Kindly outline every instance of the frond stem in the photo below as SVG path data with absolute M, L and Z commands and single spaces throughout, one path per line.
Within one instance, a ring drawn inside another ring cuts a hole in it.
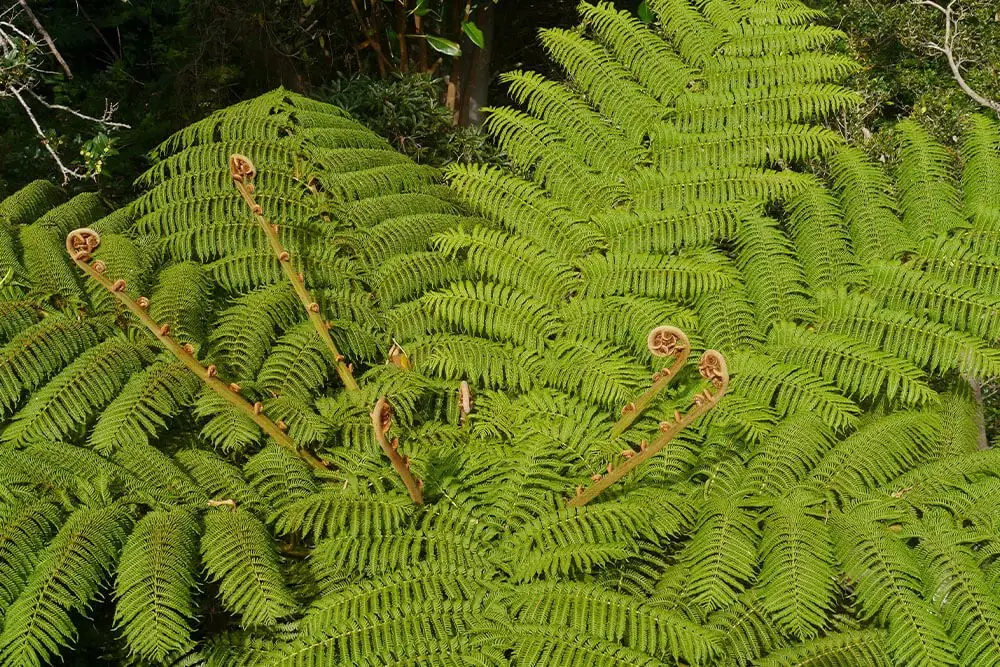
M 699 373 L 713 385 L 694 396 L 694 408 L 683 414 L 675 412 L 674 421 L 660 423 L 660 434 L 650 443 L 637 453 L 630 449 L 622 453 L 625 460 L 620 466 L 609 465 L 607 474 L 594 476 L 594 484 L 585 489 L 578 488 L 576 496 L 567 501 L 568 507 L 582 507 L 595 498 L 605 490 L 661 451 L 684 429 L 715 407 L 728 388 L 729 376 L 723 355 L 715 350 L 707 350 L 703 354 L 699 363 Z
M 670 326 L 661 326 L 652 330 L 647 339 L 647 344 L 652 354 L 659 357 L 673 357 L 674 361 L 669 367 L 664 368 L 653 376 L 653 383 L 649 389 L 633 402 L 624 407 L 621 416 L 612 429 L 610 438 L 614 439 L 621 435 L 639 416 L 650 404 L 659 392 L 671 383 L 686 362 L 691 352 L 690 340 L 680 329 Z
M 193 356 L 193 349 L 179 343 L 169 335 L 169 325 L 157 323 L 147 312 L 148 301 L 144 304 L 129 297 L 125 292 L 125 283 L 121 280 L 114 282 L 102 274 L 105 270 L 102 262 L 89 263 L 90 254 L 100 243 L 99 235 L 88 227 L 73 230 L 67 237 L 66 246 L 71 258 L 77 266 L 127 308 L 156 338 L 162 345 L 219 396 L 244 413 L 278 444 L 288 449 L 317 469 L 328 469 L 327 464 L 310 452 L 297 446 L 293 440 L 274 422 L 264 415 L 258 404 L 251 404 L 228 384 L 218 378 L 214 366 L 205 367 Z
M 290 253 L 283 247 L 277 232 L 277 226 L 270 223 L 263 214 L 262 207 L 255 201 L 252 181 L 257 171 L 249 159 L 239 154 L 233 154 L 230 158 L 230 171 L 234 184 L 268 239 L 268 243 L 278 260 L 282 270 L 294 289 L 307 314 L 309 320 L 328 350 L 333 364 L 346 389 L 350 391 L 358 391 L 359 387 L 352 374 L 351 369 L 345 362 L 345 358 L 338 350 L 329 333 L 329 325 L 323 318 L 318 304 L 304 285 L 304 277 L 293 269 Z
M 398 439 L 389 440 L 387 434 L 392 422 L 392 409 L 384 396 L 378 399 L 370 415 L 376 439 L 402 480 L 412 500 L 419 505 L 423 505 L 423 482 L 412 473 L 408 459 L 401 456 L 398 451 Z

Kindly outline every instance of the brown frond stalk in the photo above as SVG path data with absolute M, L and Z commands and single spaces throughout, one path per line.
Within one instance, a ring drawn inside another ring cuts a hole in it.
M 234 184 L 249 207 L 254 217 L 264 232 L 273 251 L 286 277 L 292 285 L 298 298 L 304 307 L 309 320 L 328 350 L 333 364 L 344 386 L 351 391 L 358 391 L 358 385 L 352 374 L 350 366 L 346 364 L 330 335 L 328 323 L 323 319 L 318 303 L 305 287 L 302 274 L 297 273 L 293 267 L 289 251 L 282 245 L 277 232 L 277 226 L 272 224 L 264 217 L 262 207 L 255 201 L 253 180 L 256 175 L 256 170 L 252 162 L 245 156 L 233 153 L 229 162 L 230 173 Z
M 621 416 L 612 429 L 611 438 L 616 438 L 626 430 L 650 404 L 658 393 L 670 383 L 685 364 L 691 352 L 690 341 L 683 331 L 674 326 L 660 326 L 651 330 L 647 338 L 647 345 L 653 356 L 663 358 L 672 357 L 673 361 L 670 366 L 664 368 L 654 375 L 651 387 L 633 402 L 624 407 Z
M 385 397 L 380 397 L 376 403 L 370 415 L 376 439 L 400 476 L 412 500 L 417 504 L 423 504 L 423 498 L 422 494 L 423 482 L 412 473 L 408 458 L 401 456 L 398 451 L 398 439 L 389 440 L 387 433 L 392 423 L 392 409 Z
M 607 474 L 597 474 L 592 477 L 594 484 L 587 488 L 578 488 L 576 496 L 566 503 L 571 507 L 582 507 L 634 469 L 650 459 L 666 447 L 678 433 L 715 407 L 728 388 L 729 376 L 725 360 L 722 354 L 714 350 L 707 350 L 703 354 L 699 363 L 699 372 L 711 385 L 694 396 L 694 406 L 685 413 L 676 412 L 673 421 L 660 423 L 660 434 L 650 443 L 637 452 L 631 449 L 622 452 L 623 461 L 617 467 L 613 464 L 609 464 Z
M 328 466 L 313 454 L 301 448 L 271 420 L 238 393 L 238 385 L 231 385 L 219 379 L 214 366 L 205 367 L 193 356 L 193 349 L 189 344 L 181 345 L 169 335 L 169 324 L 155 322 L 146 310 L 150 301 L 144 297 L 134 300 L 126 294 L 124 280 L 112 281 L 104 275 L 106 268 L 102 261 L 89 262 L 92 253 L 100 244 L 99 234 L 90 228 L 82 228 L 71 231 L 66 240 L 67 251 L 77 266 L 127 308 L 156 338 L 163 346 L 218 395 L 252 419 L 264 432 L 280 445 L 290 450 L 317 469 L 324 469 Z

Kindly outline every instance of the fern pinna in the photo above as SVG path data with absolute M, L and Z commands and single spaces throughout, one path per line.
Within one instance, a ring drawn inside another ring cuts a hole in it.
M 897 127 L 898 155 L 883 169 L 816 121 L 857 99 L 836 82 L 857 66 L 828 49 L 840 36 L 798 2 L 652 0 L 659 21 L 650 26 L 607 6 L 581 5 L 581 30 L 543 32 L 542 41 L 568 76 L 561 83 L 523 72 L 505 77 L 523 110 L 494 109 L 489 125 L 515 168 L 454 167 L 444 188 L 433 171 L 412 164 L 337 110 L 281 90 L 223 111 L 171 138 L 157 152 L 134 205 L 106 216 L 87 195 L 61 205 L 55 188 L 35 183 L 0 205 L 0 392 L 0 624 L 0 665 L 46 665 L 73 645 L 87 609 L 109 610 L 107 654 L 120 663 L 196 665 L 460 664 L 993 665 L 1000 650 L 995 548 L 996 456 L 978 449 L 975 408 L 961 380 L 996 374 L 997 212 L 990 180 L 1000 157 L 1000 133 L 992 121 L 971 119 L 957 180 L 952 156 L 910 121 Z M 694 356 L 712 347 L 724 353 L 733 379 L 719 405 L 631 474 L 579 508 L 571 503 L 641 454 L 705 389 L 690 362 L 663 376 L 666 323 L 689 332 Z M 101 261 L 110 290 L 82 272 L 62 247 L 68 233 L 83 226 L 100 235 L 88 266 Z M 255 167 L 252 208 L 232 182 L 230 157 L 244 155 Z M 129 307 L 144 298 L 149 318 L 199 366 L 194 373 Z M 424 504 L 414 504 L 383 445 L 409 461 Z M 208 368 L 250 406 L 250 414 L 205 385 Z M 309 316 L 312 302 L 324 317 L 338 360 Z M 294 444 L 264 433 L 262 415 Z M 288 273 L 316 300 L 304 304 Z

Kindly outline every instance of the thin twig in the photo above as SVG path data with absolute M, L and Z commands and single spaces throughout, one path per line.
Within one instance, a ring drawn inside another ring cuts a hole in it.
M 40 138 L 42 144 L 56 163 L 63 178 L 63 185 L 69 182 L 70 177 L 77 178 L 83 178 L 85 174 L 79 171 L 71 169 L 65 165 L 58 154 L 51 145 L 49 140 L 41 126 L 38 122 L 32 110 L 20 93 L 18 89 L 12 86 L 8 86 L 6 90 L 18 100 L 36 131 L 36 133 Z
M 25 90 L 41 104 L 47 108 L 53 110 L 63 111 L 84 120 L 90 121 L 106 127 L 129 129 L 132 127 L 128 124 L 116 122 L 110 120 L 119 106 L 105 100 L 105 110 L 101 118 L 88 115 L 66 106 L 49 102 L 30 89 Z
M 30 8 L 26 0 L 19 0 L 19 3 L 32 23 L 34 27 L 41 35 L 49 49 L 50 52 L 60 65 L 67 76 L 67 78 L 72 79 L 73 75 L 68 65 L 56 47 L 54 41 L 37 18 Z

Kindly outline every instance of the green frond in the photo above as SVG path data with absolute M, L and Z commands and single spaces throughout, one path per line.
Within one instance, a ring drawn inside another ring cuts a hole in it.
M 652 124 L 666 117 L 667 108 L 633 78 L 633 73 L 605 49 L 574 32 L 562 29 L 547 29 L 540 32 L 541 42 L 554 62 L 564 69 L 574 83 L 582 89 L 592 104 L 598 108 L 602 114 L 613 119 L 616 125 L 629 137 L 639 137 Z
M 503 562 L 516 582 L 528 581 L 543 575 L 552 576 L 564 575 L 573 572 L 587 572 L 599 566 L 637 554 L 639 538 L 654 538 L 648 510 L 642 505 L 613 501 L 577 508 L 559 508 L 526 524 L 508 536 L 500 546 L 504 555 Z
M 766 657 L 757 663 L 762 667 L 891 667 L 895 664 L 886 650 L 888 636 L 884 630 L 869 629 L 867 630 L 852 630 L 832 634 L 794 646 L 769 653 Z
M 786 643 L 781 631 L 765 607 L 758 590 L 752 589 L 738 596 L 736 602 L 712 614 L 708 619 L 710 626 L 719 630 L 723 635 L 723 644 L 725 655 L 735 660 L 735 664 L 754 662 L 761 656 Z
M 924 566 L 928 589 L 933 591 L 947 630 L 957 646 L 961 665 L 984 666 L 991 664 L 1000 653 L 1000 600 L 977 564 L 977 558 L 965 546 L 975 540 L 960 528 L 943 521 L 925 520 L 918 529 L 920 543 L 917 550 Z
M 288 395 L 300 398 L 307 398 L 312 391 L 324 385 L 331 374 L 332 366 L 328 351 L 314 326 L 308 322 L 303 322 L 290 329 L 279 338 L 264 360 L 258 378 L 261 388 L 276 396 Z
M 807 300 L 808 292 L 802 267 L 798 262 L 791 242 L 778 227 L 776 221 L 763 216 L 751 216 L 741 220 L 736 242 L 737 259 L 736 264 L 743 276 L 747 296 L 754 305 L 758 321 L 765 324 L 785 320 L 793 321 L 809 319 L 811 307 Z
M 577 630 L 546 626 L 521 624 L 497 629 L 494 635 L 496 644 L 514 644 L 513 654 L 516 664 L 535 665 L 549 665 L 561 667 L 580 667 L 587 664 L 596 667 L 664 667 L 669 663 L 659 660 L 648 654 L 599 637 L 585 630 Z
M 749 125 L 744 128 L 705 132 L 679 131 L 673 124 L 664 124 L 654 128 L 650 142 L 654 165 L 665 171 L 681 171 L 695 168 L 782 165 L 828 154 L 843 143 L 842 137 L 830 130 L 817 126 L 794 124 L 768 125 Z
M 533 181 L 546 188 L 581 214 L 586 214 L 605 209 L 622 199 L 625 190 L 619 185 L 600 178 L 575 154 L 574 147 L 568 144 L 546 123 L 515 109 L 503 108 L 490 108 L 485 127 L 516 166 L 522 171 L 531 173 Z
M 633 76 L 661 102 L 667 104 L 679 95 L 694 77 L 695 71 L 686 65 L 682 59 L 630 12 L 616 10 L 612 4 L 603 2 L 595 6 L 584 2 L 578 8 L 585 23 L 622 64 L 632 72 Z
M 846 36 L 840 31 L 826 26 L 816 25 L 793 26 L 775 25 L 740 25 L 738 33 L 724 43 L 720 49 L 720 53 L 726 56 L 749 57 L 765 55 L 769 53 L 799 53 L 818 50 L 842 39 Z
M 939 394 L 940 403 L 941 427 L 936 447 L 936 458 L 943 458 L 974 454 L 980 449 L 979 414 L 979 406 L 967 383 L 958 383 L 954 387 Z
M 97 321 L 47 313 L 41 321 L 26 327 L 12 337 L 0 350 L 0 415 L 7 415 L 18 403 L 24 391 L 34 390 L 86 350 L 97 344 L 107 328 Z
M 62 190 L 48 180 L 35 180 L 0 201 L 0 220 L 13 227 L 29 224 L 60 204 L 65 201 L 66 197 Z
M 573 267 L 527 239 L 511 235 L 499 230 L 476 227 L 469 230 L 454 229 L 437 234 L 432 241 L 437 251 L 449 257 L 461 256 L 467 266 L 481 279 L 510 285 L 528 293 L 556 302 L 563 300 L 575 286 L 576 278 Z
M 191 404 L 202 387 L 198 378 L 180 362 L 162 358 L 139 372 L 134 373 L 118 394 L 101 414 L 90 433 L 88 441 L 96 451 L 109 455 L 113 450 L 131 443 L 147 443 L 167 428 L 168 421 L 179 414 L 183 408 Z
M 447 565 L 440 567 L 424 562 L 379 578 L 351 584 L 342 584 L 327 591 L 310 606 L 302 621 L 303 633 L 307 635 L 321 634 L 326 628 L 342 626 L 357 618 L 386 616 L 393 613 L 393 609 L 426 606 L 431 603 L 443 605 L 447 601 L 464 602 L 474 600 L 488 590 L 490 580 L 496 574 L 492 570 L 480 567 L 466 568 Z
M 49 540 L 60 526 L 62 513 L 56 505 L 44 500 L 27 500 L 0 503 L 0 626 L 10 605 L 22 592 L 42 553 Z
M 774 52 L 752 57 L 740 57 L 718 56 L 706 61 L 701 69 L 700 76 L 704 81 L 707 89 L 711 91 L 727 90 L 737 93 L 748 88 L 780 87 L 797 84 L 813 84 L 828 81 L 838 81 L 860 69 L 860 65 L 852 58 L 841 54 L 809 52 L 795 54 Z
M 691 65 L 700 66 L 710 61 L 720 46 L 725 40 L 725 35 L 686 0 L 649 0 L 648 5 L 658 17 L 663 32 L 671 43 L 676 44 L 681 57 Z
M 890 186 L 885 172 L 879 167 L 871 163 L 859 149 L 843 148 L 830 158 L 830 169 L 835 187 L 839 192 L 844 217 L 855 251 L 860 259 L 866 262 L 880 259 L 891 260 L 911 248 L 914 230 L 905 229 L 895 213 L 895 205 L 889 196 Z
M 809 186 L 813 181 L 811 176 L 791 171 L 772 171 L 750 167 L 736 166 L 717 169 L 709 168 L 667 172 L 649 169 L 638 172 L 630 182 L 632 198 L 639 209 L 670 210 L 698 204 L 722 205 L 745 201 L 758 201 L 769 202 L 788 198 Z
M 607 239 L 609 248 L 613 253 L 646 253 L 669 252 L 685 247 L 703 246 L 716 241 L 734 237 L 738 228 L 738 223 L 743 207 L 739 205 L 720 206 L 695 206 L 675 211 L 608 212 L 593 216 L 593 221 L 601 230 Z
M 907 360 L 884 351 L 862 340 L 846 335 L 822 332 L 787 322 L 778 322 L 771 330 L 768 339 L 768 352 L 783 361 L 808 368 L 850 394 L 862 399 L 871 399 L 882 396 L 909 404 L 923 404 L 936 402 L 938 396 L 926 383 L 923 371 Z
M 337 664 L 354 664 L 369 667 L 388 664 L 451 667 L 472 664 L 491 666 L 506 663 L 500 650 L 486 651 L 469 641 L 467 634 L 474 625 L 480 605 L 476 603 L 444 601 L 439 602 L 430 601 L 424 605 L 394 607 L 386 615 L 349 618 L 341 625 L 319 629 L 316 633 L 287 644 L 265 658 L 261 664 L 276 667 L 318 667 Z
M 245 479 L 239 468 L 209 451 L 197 449 L 184 449 L 177 452 L 174 457 L 197 484 L 200 490 L 214 500 L 233 500 L 239 508 L 256 510 L 263 507 L 263 502 L 256 490 Z
M 536 184 L 512 176 L 494 167 L 478 165 L 454 165 L 446 172 L 452 186 L 472 210 L 489 219 L 495 221 L 507 230 L 525 237 L 562 258 L 569 259 L 599 248 L 599 235 L 566 207 L 550 197 Z
M 904 664 L 924 667 L 957 665 L 958 652 L 955 644 L 948 636 L 941 617 L 922 594 L 921 569 L 916 556 L 907 549 L 902 537 L 891 531 L 887 525 L 874 522 L 862 511 L 853 510 L 831 525 L 838 557 L 854 587 L 854 592 L 864 618 L 874 617 L 888 625 L 887 647 L 895 664 Z
M 439 505 L 426 514 L 414 525 L 385 530 L 350 531 L 320 540 L 310 557 L 310 567 L 319 579 L 328 581 L 355 580 L 360 576 L 378 577 L 409 567 L 418 562 L 428 562 L 439 568 L 471 569 L 484 567 L 487 560 L 490 532 L 482 522 L 462 510 L 441 509 Z
M 176 339 L 198 345 L 205 341 L 206 335 L 207 305 L 210 289 L 210 281 L 201 265 L 191 262 L 182 262 L 166 269 L 159 274 L 157 282 L 150 296 L 149 314 L 158 323 L 170 323 L 171 333 Z
M 895 126 L 894 131 L 899 134 L 899 163 L 894 172 L 903 223 L 914 239 L 921 240 L 939 233 L 947 233 L 968 225 L 962 213 L 962 200 L 954 175 L 953 158 L 945 148 L 935 141 L 929 132 L 917 120 L 910 119 L 901 122 Z
M 4 441 L 22 444 L 38 440 L 60 440 L 88 422 L 122 390 L 131 375 L 139 371 L 141 366 L 137 348 L 124 337 L 115 336 L 87 350 L 33 395 L 32 400 L 19 412 L 1 436 Z
M 41 300 L 52 298 L 58 303 L 81 305 L 86 303 L 85 294 L 78 281 L 77 273 L 71 265 L 65 250 L 65 237 L 60 237 L 55 231 L 34 224 L 21 228 L 19 238 L 23 254 L 23 262 L 31 287 L 31 293 Z
M 993 120 L 981 115 L 974 115 L 969 118 L 963 136 L 961 154 L 964 161 L 961 181 L 964 198 L 964 213 L 976 221 L 981 217 L 988 219 L 1000 208 L 1000 196 L 993 185 L 1000 174 L 1000 126 Z
M 479 282 L 463 281 L 424 296 L 422 301 L 435 317 L 466 332 L 502 341 L 507 341 L 529 348 L 538 348 L 555 333 L 557 322 L 554 311 L 541 300 L 502 284 Z
M 436 234 L 453 229 L 466 219 L 461 216 L 453 214 L 415 214 L 387 218 L 367 228 L 361 233 L 359 246 L 360 250 L 366 257 L 369 263 L 376 266 L 399 254 L 419 251 L 426 249 L 428 240 Z
M 655 297 L 691 303 L 698 295 L 723 290 L 736 282 L 736 275 L 729 261 L 722 255 L 712 251 L 698 250 L 679 255 L 638 254 L 625 252 L 618 252 L 586 257 L 579 262 L 586 293 L 593 296 L 630 295 Z
M 636 162 L 640 151 L 626 140 L 623 134 L 594 111 L 583 97 L 562 83 L 551 81 L 538 74 L 531 72 L 516 71 L 500 75 L 500 81 L 509 85 L 508 94 L 528 109 L 529 113 L 555 127 L 571 146 L 574 152 L 595 169 L 600 172 L 620 170 Z
M 869 292 L 873 297 L 881 299 L 888 308 L 918 313 L 927 319 L 949 325 L 955 329 L 979 336 L 986 340 L 994 340 L 1000 336 L 1000 297 L 984 293 L 972 288 L 953 284 L 932 274 L 912 270 L 904 266 L 884 262 L 872 264 L 869 269 L 871 278 Z
M 524 584 L 514 589 L 510 599 L 510 613 L 517 623 L 570 629 L 591 634 L 610 642 L 617 643 L 662 659 L 682 660 L 689 664 L 703 664 L 719 654 L 717 632 L 699 625 L 678 613 L 660 609 L 629 596 L 611 592 L 589 583 L 555 583 L 545 582 Z
M 74 620 L 76 614 L 86 612 L 104 582 L 106 574 L 116 561 L 130 521 L 128 510 L 122 506 L 113 505 L 103 508 L 82 508 L 73 513 L 43 552 L 24 588 L 7 610 L 3 631 L 0 635 L 0 664 L 12 667 L 41 667 L 58 658 L 60 651 L 75 640 L 77 633 Z
M 400 528 L 412 510 L 412 504 L 404 495 L 361 495 L 336 486 L 323 488 L 318 492 L 289 503 L 274 516 L 273 522 L 278 533 L 296 533 L 308 538 L 319 539 L 326 536 L 347 535 L 358 536 L 370 533 L 387 532 Z
M 387 307 L 402 303 L 428 292 L 467 277 L 465 266 L 434 251 L 424 251 L 397 255 L 380 262 L 370 278 L 372 288 L 382 306 Z
M 780 414 L 788 414 L 803 410 L 815 411 L 828 425 L 837 430 L 847 428 L 855 423 L 860 410 L 856 404 L 844 397 L 830 384 L 814 372 L 783 362 L 761 353 L 739 352 L 730 355 L 727 360 L 733 379 L 730 391 L 756 400 L 766 405 L 773 404 Z
M 275 514 L 280 514 L 292 503 L 317 491 L 318 487 L 308 466 L 298 457 L 283 447 L 272 444 L 267 446 L 248 460 L 242 470 L 261 497 L 267 507 L 272 507 Z
M 627 403 L 648 380 L 648 367 L 637 364 L 619 348 L 581 337 L 567 337 L 554 342 L 543 359 L 540 379 L 547 385 L 574 394 L 587 401 L 612 408 Z
M 684 593 L 690 602 L 710 610 L 721 609 L 735 602 L 739 595 L 753 584 L 756 576 L 760 535 L 756 516 L 732 499 L 714 499 L 705 503 L 691 535 L 691 539 L 677 555 L 679 564 L 688 569 L 688 582 Z
M 793 412 L 777 423 L 764 439 L 748 453 L 746 463 L 748 488 L 756 494 L 764 496 L 780 496 L 803 481 L 833 445 L 834 435 L 831 430 L 818 415 L 810 411 Z
M 171 652 L 189 650 L 193 645 L 193 622 L 197 610 L 193 598 L 197 560 L 197 546 L 198 522 L 189 510 L 151 512 L 138 522 L 125 544 L 119 561 L 116 589 L 115 619 L 129 648 L 142 658 L 163 662 Z
M 92 222 L 104 216 L 106 211 L 99 194 L 91 192 L 84 192 L 73 197 L 68 201 L 51 208 L 34 220 L 34 226 L 41 227 L 54 232 L 58 238 L 64 238 L 71 231 L 77 228 L 89 226 Z
M 858 94 L 836 85 L 821 83 L 794 83 L 775 88 L 771 86 L 689 93 L 676 100 L 674 121 L 679 129 L 686 132 L 720 133 L 733 126 L 758 128 L 766 131 L 771 127 L 780 127 L 831 115 L 836 112 L 858 106 L 862 99 Z M 831 149 L 840 143 L 830 135 L 824 135 L 824 143 L 816 145 Z
M 203 387 L 195 402 L 191 412 L 194 417 L 204 421 L 199 435 L 224 452 L 243 452 L 257 444 L 263 436 L 260 428 L 247 413 L 236 407 L 224 398 L 207 387 Z
M 834 195 L 818 184 L 814 184 L 796 193 L 788 202 L 789 213 L 788 224 L 798 257 L 808 284 L 814 289 L 820 289 L 837 286 L 856 281 L 860 276 L 860 269 L 851 251 L 851 244 L 844 223 L 839 203 Z
M 468 380 L 472 386 L 493 388 L 526 390 L 532 387 L 541 373 L 543 358 L 535 351 L 478 337 L 453 334 L 441 334 L 415 340 L 405 347 L 417 370 L 429 375 L 451 380 Z
M 736 284 L 724 290 L 703 295 L 696 302 L 697 318 L 697 329 L 707 348 L 717 349 L 727 355 L 732 350 L 749 349 L 756 349 L 765 337 L 755 313 L 754 304 L 749 297 L 744 286 L 740 284 Z
M 925 410 L 921 411 L 900 411 L 869 420 L 856 431 L 833 447 L 812 472 L 812 477 L 826 488 L 847 492 L 874 487 L 889 481 L 907 470 L 927 461 L 936 443 L 943 417 L 936 411 Z M 879 443 L 877 450 L 872 449 L 872 442 Z
M 930 371 L 945 371 L 954 369 L 980 377 L 1000 375 L 1000 354 L 988 347 L 979 339 L 941 324 L 922 319 L 906 311 L 885 309 L 872 299 L 856 294 L 849 294 L 842 291 L 823 293 L 818 301 L 817 330 L 851 336 L 865 341 L 872 345 L 900 356 Z
M 240 614 L 244 627 L 256 625 L 270 625 L 291 614 L 295 607 L 295 601 L 283 580 L 274 543 L 264 525 L 248 511 L 239 509 L 232 511 L 224 509 L 209 509 L 204 516 L 204 531 L 201 541 L 201 551 L 205 568 L 210 578 L 218 584 L 222 601 L 226 608 Z
M 826 509 L 822 504 L 823 497 L 815 492 L 793 489 L 776 502 L 764 517 L 764 525 L 760 546 L 761 559 L 760 586 L 766 608 L 786 633 L 801 639 L 816 638 L 828 623 L 828 617 L 835 604 L 835 561 L 831 539 L 824 522 Z
M 209 335 L 214 360 L 227 375 L 237 380 L 251 379 L 256 377 L 279 331 L 286 329 L 302 319 L 302 309 L 293 289 L 286 281 L 250 292 L 235 299 L 229 307 L 221 311 Z
M 613 342 L 623 349 L 630 350 L 641 360 L 649 354 L 645 338 L 652 329 L 665 323 L 670 323 L 688 332 L 697 345 L 699 339 L 697 323 L 699 318 L 691 311 L 677 304 L 653 297 L 625 295 L 601 297 L 578 297 L 566 303 L 558 313 L 569 331 L 585 332 L 592 339 Z

